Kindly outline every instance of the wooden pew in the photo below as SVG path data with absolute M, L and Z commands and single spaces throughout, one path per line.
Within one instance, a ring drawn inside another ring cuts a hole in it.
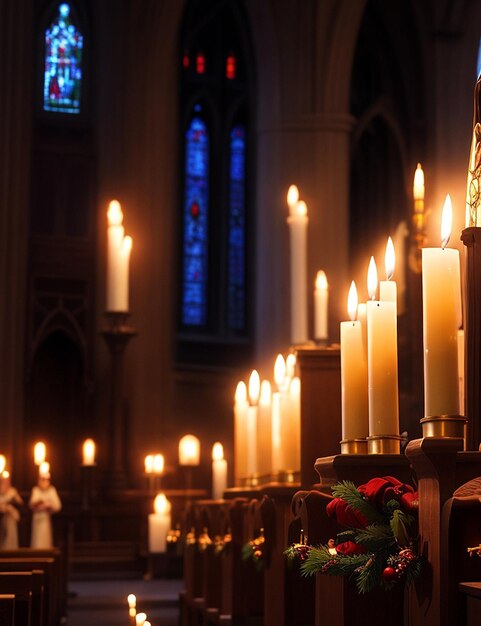
M 45 582 L 45 576 L 43 570 L 33 570 L 29 572 L 20 571 L 4 572 L 0 572 L 0 592 L 15 596 L 14 604 L 13 621 L 12 626 L 47 626 L 44 620 L 44 613 L 43 606 Z

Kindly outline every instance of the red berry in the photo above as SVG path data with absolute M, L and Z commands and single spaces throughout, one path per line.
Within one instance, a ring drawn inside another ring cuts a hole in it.
M 398 577 L 398 575 L 395 570 L 391 567 L 386 567 L 384 570 L 382 575 L 385 582 L 394 582 Z

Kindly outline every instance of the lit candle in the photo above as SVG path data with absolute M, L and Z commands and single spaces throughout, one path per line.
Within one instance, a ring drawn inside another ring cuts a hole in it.
M 326 275 L 324 270 L 318 271 L 315 283 L 314 300 L 315 305 L 314 328 L 314 338 L 318 340 L 326 340 L 328 337 L 328 284 Z
M 149 514 L 148 519 L 148 524 L 149 552 L 154 553 L 166 552 L 166 538 L 171 526 L 171 504 L 163 493 L 157 495 L 154 501 L 154 513 Z
M 89 438 L 84 441 L 82 450 L 83 464 L 85 466 L 91 466 L 95 465 L 95 458 L 96 446 L 94 440 Z
M 308 221 L 307 207 L 304 201 L 298 201 L 299 195 L 296 185 L 291 185 L 287 195 L 287 201 L 289 208 L 289 215 L 287 221 L 289 226 L 290 238 L 291 314 L 291 340 L 293 344 L 305 343 L 308 337 L 307 328 L 307 228 Z
M 291 379 L 295 376 L 296 364 L 296 355 L 293 353 L 289 353 L 285 360 L 285 379 L 284 383 L 286 388 L 287 388 Z
M 145 473 L 148 474 L 153 474 L 154 456 L 151 454 L 147 455 L 144 460 L 144 465 Z
M 358 304 L 357 313 L 357 320 L 360 322 L 362 331 L 362 339 L 363 351 L 364 359 L 367 365 L 367 304 L 363 302 Z
M 227 486 L 227 462 L 224 458 L 223 446 L 220 442 L 216 442 L 213 447 L 212 452 L 212 499 L 222 499 Z
M 281 401 L 281 438 L 281 442 L 283 450 L 283 469 L 294 473 L 300 469 L 300 396 L 301 386 L 299 377 L 294 377 L 290 382 L 289 387 L 284 397 L 284 402 Z
M 0 474 L 1 474 L 5 471 L 6 465 L 6 459 L 5 455 L 1 454 L 0 455 Z
M 249 393 L 249 406 L 247 412 L 247 472 L 248 476 L 254 476 L 257 472 L 257 415 L 258 409 L 257 405 L 259 400 L 260 390 L 260 378 L 258 372 L 254 369 L 251 374 L 249 381 L 248 391 Z
M 377 281 L 377 269 L 372 256 L 368 273 L 368 290 L 371 300 L 367 302 L 368 346 L 368 378 L 369 400 L 369 436 L 399 436 L 398 397 L 397 323 L 395 303 L 390 301 L 376 301 Z
M 164 462 L 164 457 L 161 453 L 155 455 L 153 459 L 153 473 L 157 474 L 158 475 L 162 475 L 164 471 L 165 461 Z
M 39 466 L 39 476 L 42 477 L 49 477 L 50 475 L 50 463 L 45 461 L 43 461 Z
M 133 594 L 129 594 L 127 598 L 129 609 L 135 609 L 136 607 L 136 596 Z
M 195 436 L 190 434 L 183 436 L 179 442 L 179 464 L 182 466 L 195 466 L 199 465 L 200 459 L 200 440 Z
M 146 614 L 142 612 L 143 613 L 137 613 L 135 617 L 136 622 L 136 626 L 145 626 L 145 622 L 147 618 L 147 616 Z
M 240 381 L 237 386 L 235 394 L 234 413 L 234 433 L 235 455 L 234 461 L 235 475 L 235 481 L 236 485 L 240 485 L 242 480 L 247 476 L 247 413 L 249 406 L 247 398 L 247 388 L 244 382 Z
M 283 443 L 281 437 L 282 409 L 283 402 L 282 397 L 284 393 L 286 373 L 286 364 L 283 357 L 280 353 L 276 359 L 274 369 L 274 380 L 278 389 L 272 395 L 272 467 L 274 472 L 278 472 L 286 469 L 284 462 L 283 449 Z
M 416 221 L 418 215 L 422 216 L 424 209 L 425 186 L 424 181 L 424 173 L 419 162 L 415 171 L 413 185 L 414 213 Z
M 380 282 L 380 300 L 384 302 L 393 302 L 395 306 L 395 313 L 397 317 L 397 287 L 396 282 L 391 279 L 394 273 L 395 259 L 395 253 L 393 243 L 391 237 L 389 237 L 386 247 L 385 256 L 385 264 L 386 280 Z
M 458 329 L 458 367 L 459 389 L 459 401 L 460 411 L 463 416 L 465 412 L 465 402 L 464 379 L 464 364 L 465 352 L 464 333 L 464 329 Z
M 458 365 L 458 329 L 460 325 L 460 263 L 458 250 L 446 248 L 450 237 L 452 217 L 452 205 L 448 194 L 443 209 L 441 234 L 442 248 L 423 248 L 422 254 L 423 312 L 424 364 L 425 416 L 459 415 Z
M 257 438 L 257 470 L 260 476 L 266 476 L 270 474 L 272 469 L 272 410 L 271 385 L 268 380 L 262 380 L 258 407 Z
M 129 237 L 124 237 L 123 216 L 120 204 L 116 199 L 110 202 L 107 214 L 108 220 L 108 230 L 107 234 L 108 242 L 107 269 L 107 287 L 106 306 L 108 311 L 128 311 L 128 278 L 130 253 L 132 246 L 132 239 Z
M 39 466 L 41 463 L 45 461 L 46 455 L 46 447 L 44 443 L 40 441 L 35 444 L 34 449 L 34 461 L 35 465 Z
M 348 295 L 348 311 L 351 321 L 340 322 L 341 381 L 342 399 L 342 440 L 347 441 L 357 439 L 363 439 L 367 437 L 369 429 L 368 385 L 367 360 L 363 344 L 363 331 L 361 322 L 356 320 L 358 305 L 358 298 L 355 284 L 353 280 Z

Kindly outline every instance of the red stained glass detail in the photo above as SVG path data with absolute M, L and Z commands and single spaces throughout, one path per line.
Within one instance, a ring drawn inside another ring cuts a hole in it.
M 189 65 L 190 65 L 190 61 L 188 52 L 185 52 L 183 56 L 183 65 L 184 69 L 188 69 Z
M 203 52 L 198 52 L 196 58 L 196 72 L 199 74 L 204 74 L 205 72 L 206 67 L 205 56 Z
M 231 80 L 235 78 L 236 74 L 236 58 L 233 54 L 229 54 L 226 60 L 226 77 Z
M 194 202 L 191 206 L 191 214 L 193 218 L 197 218 L 199 215 L 200 210 L 199 208 L 199 204 L 196 202 Z

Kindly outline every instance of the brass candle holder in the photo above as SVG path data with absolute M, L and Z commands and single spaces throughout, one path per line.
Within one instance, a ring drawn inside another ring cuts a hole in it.
M 460 415 L 441 415 L 439 416 L 428 416 L 421 419 L 420 422 L 422 426 L 423 433 L 423 437 L 454 438 L 459 438 L 466 441 L 466 435 L 467 417 Z
M 353 439 L 345 439 L 340 441 L 341 454 L 368 454 L 368 443 L 366 438 L 355 438 Z
M 400 449 L 401 439 L 400 435 L 373 435 L 367 437 L 368 454 L 400 454 Z

